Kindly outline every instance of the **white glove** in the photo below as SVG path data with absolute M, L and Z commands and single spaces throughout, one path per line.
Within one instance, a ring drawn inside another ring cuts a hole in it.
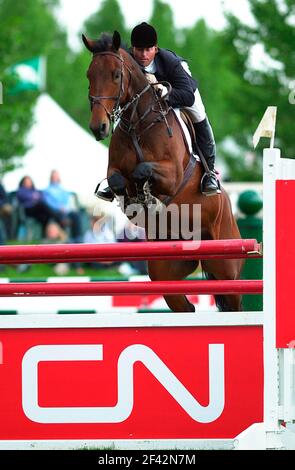
M 159 91 L 160 96 L 163 97 L 167 95 L 168 93 L 168 88 L 163 85 L 159 83 L 158 85 L 157 83 L 157 80 L 154 74 L 150 73 L 146 73 L 145 75 L 147 79 L 150 84 L 157 84 L 155 87 L 154 88 L 158 91 Z
M 164 97 L 168 94 L 168 88 L 161 84 L 159 84 L 155 86 L 156 90 L 160 92 L 160 96 L 163 98 Z
M 145 76 L 148 82 L 151 84 L 157 83 L 157 80 L 154 74 L 152 73 L 145 73 Z

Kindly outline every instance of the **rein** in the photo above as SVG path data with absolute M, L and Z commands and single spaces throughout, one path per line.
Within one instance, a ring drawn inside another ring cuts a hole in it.
M 91 111 L 95 104 L 102 106 L 108 117 L 108 118 L 112 124 L 117 120 L 121 118 L 123 113 L 132 105 L 136 103 L 137 104 L 142 95 L 148 91 L 151 87 L 150 83 L 139 93 L 134 96 L 124 107 L 120 109 L 120 102 L 125 90 L 124 87 L 124 75 L 123 71 L 124 65 L 127 69 L 131 78 L 132 72 L 124 60 L 120 55 L 110 51 L 102 52 L 94 53 L 93 57 L 100 55 L 109 55 L 113 56 L 118 59 L 121 63 L 120 77 L 120 81 L 119 94 L 115 96 L 106 96 L 88 95 L 90 103 Z M 103 99 L 108 99 L 116 101 L 116 102 L 111 112 L 109 112 L 101 101 Z
M 120 101 L 124 93 L 123 67 L 125 66 L 131 77 L 131 71 L 127 65 L 125 64 L 123 59 L 120 55 L 110 51 L 106 52 L 102 52 L 94 53 L 93 57 L 100 55 L 101 56 L 105 55 L 109 55 L 113 56 L 118 59 L 121 63 L 120 77 L 120 81 L 119 94 L 115 96 L 106 96 L 88 95 L 91 111 L 95 104 L 102 106 L 107 115 L 109 120 L 113 123 L 117 118 L 116 117 L 120 107 Z M 111 112 L 109 112 L 101 101 L 103 99 L 107 99 L 114 100 L 115 102 L 114 106 Z
M 132 97 L 133 98 L 120 109 L 120 102 L 125 90 L 124 87 L 124 75 L 123 70 L 125 65 L 131 78 L 132 72 L 121 56 L 121 55 L 111 51 L 106 51 L 102 52 L 98 52 L 93 54 L 93 57 L 100 55 L 111 55 L 118 59 L 121 63 L 119 95 L 113 96 L 106 96 L 88 95 L 90 103 L 91 111 L 95 104 L 102 106 L 112 124 L 120 118 L 121 121 L 119 126 L 123 132 L 131 133 L 136 130 L 137 126 L 152 112 L 160 113 L 160 119 L 158 118 L 143 130 L 141 134 L 149 129 L 155 124 L 164 120 L 168 130 L 168 134 L 172 137 L 172 131 L 169 127 L 167 122 L 166 117 L 171 108 L 164 110 L 160 99 L 154 94 L 155 97 L 159 106 L 159 110 L 155 110 L 152 105 L 135 123 L 131 122 L 137 110 L 140 98 L 149 90 L 158 84 L 148 84 L 138 93 Z M 101 101 L 104 99 L 114 100 L 115 104 L 111 112 L 109 112 Z M 123 114 L 133 105 L 133 109 L 129 120 L 123 118 Z M 168 88 L 168 96 L 171 91 L 171 85 L 167 82 L 160 82 L 165 84 Z M 136 137 L 140 137 L 140 135 Z
M 113 56 L 119 60 L 121 64 L 119 93 L 115 96 L 102 96 L 88 95 L 90 103 L 91 111 L 94 105 L 98 105 L 102 106 L 108 117 L 109 121 L 113 124 L 120 119 L 119 127 L 122 131 L 130 136 L 134 147 L 138 163 L 144 162 L 144 155 L 140 145 L 140 139 L 142 135 L 156 124 L 161 122 L 165 123 L 169 137 L 173 137 L 173 132 L 167 121 L 167 116 L 172 108 L 167 105 L 163 106 L 163 101 L 153 89 L 154 97 L 158 106 L 158 110 L 152 105 L 139 117 L 134 124 L 133 119 L 137 110 L 140 98 L 149 90 L 160 83 L 165 85 L 168 89 L 168 97 L 171 92 L 172 88 L 169 82 L 159 82 L 151 84 L 149 83 L 138 93 L 133 96 L 130 101 L 120 108 L 120 102 L 124 93 L 124 67 L 126 67 L 129 73 L 129 83 L 130 83 L 132 72 L 120 54 L 110 51 L 93 53 L 93 57 L 100 55 L 109 55 Z M 184 171 L 184 176 L 181 184 L 173 197 L 167 197 L 163 200 L 163 204 L 168 205 L 171 201 L 184 187 L 190 178 L 195 168 L 196 160 L 191 154 L 189 161 Z M 138 126 L 149 116 L 152 111 L 159 115 L 139 133 L 136 132 Z M 109 112 L 101 101 L 105 99 L 114 100 L 115 104 L 111 112 Z M 133 106 L 129 120 L 123 117 L 124 113 Z

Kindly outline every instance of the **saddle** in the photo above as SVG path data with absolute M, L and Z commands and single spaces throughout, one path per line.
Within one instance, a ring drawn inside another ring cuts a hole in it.
M 180 111 L 180 117 L 187 129 L 191 140 L 192 152 L 195 158 L 200 161 L 203 166 L 205 173 L 204 177 L 207 173 L 207 175 L 211 174 L 206 160 L 204 156 L 200 150 L 197 145 L 195 128 L 189 114 L 186 109 L 182 108 L 178 111 Z M 188 146 L 188 143 L 185 135 L 184 134 L 184 130 L 185 129 L 181 128 L 182 130 L 183 136 L 187 146 Z
M 191 119 L 188 112 L 184 109 L 180 109 L 180 116 L 182 120 L 185 124 L 190 136 L 192 144 L 192 149 L 194 154 L 196 155 L 198 152 L 196 146 L 196 135 L 192 120 Z

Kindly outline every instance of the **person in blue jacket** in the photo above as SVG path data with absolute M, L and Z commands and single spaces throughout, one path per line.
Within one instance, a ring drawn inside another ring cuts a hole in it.
M 7 225 L 10 229 L 11 228 L 11 224 L 12 220 L 11 221 L 12 213 L 13 209 L 9 201 L 8 195 L 2 183 L 0 181 L 0 245 L 6 243 L 7 233 Z M 1 269 L 1 264 L 0 267 Z
M 44 198 L 44 195 L 42 191 L 36 189 L 31 176 L 26 175 L 21 179 L 16 195 L 20 205 L 22 206 L 26 216 L 33 218 L 41 224 L 42 228 L 43 236 L 45 236 L 46 226 L 50 220 L 54 220 L 61 225 L 62 220 L 58 213 L 49 207 Z
M 72 241 L 76 243 L 81 243 L 83 235 L 82 223 L 79 211 L 76 207 L 73 206 L 73 194 L 62 186 L 59 172 L 56 170 L 52 170 L 50 177 L 50 183 L 43 193 L 44 199 L 46 203 L 54 213 L 57 213 L 62 222 L 62 226 L 66 226 L 69 225 L 71 234 Z

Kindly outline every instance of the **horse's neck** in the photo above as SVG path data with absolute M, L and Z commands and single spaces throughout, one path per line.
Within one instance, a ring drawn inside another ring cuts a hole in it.
M 131 69 L 134 73 L 130 74 L 130 80 L 126 97 L 124 105 L 128 103 L 137 95 L 141 93 L 148 84 L 148 82 L 141 71 L 133 66 Z M 154 94 L 151 88 L 142 95 L 138 101 L 137 110 L 136 109 L 137 115 L 141 115 L 145 113 L 147 109 L 153 105 L 154 101 Z M 130 116 L 133 110 L 128 110 L 128 115 Z

